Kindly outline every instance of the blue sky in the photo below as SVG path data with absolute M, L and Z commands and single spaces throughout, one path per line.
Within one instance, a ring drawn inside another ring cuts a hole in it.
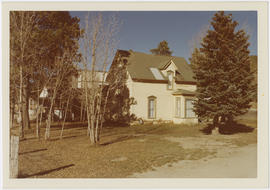
M 156 47 L 160 41 L 165 40 L 168 42 L 170 48 L 173 52 L 174 56 L 184 57 L 188 61 L 195 43 L 196 45 L 199 40 L 199 36 L 202 36 L 205 32 L 210 24 L 211 19 L 215 13 L 215 11 L 121 11 L 117 13 L 122 23 L 118 37 L 119 40 L 118 49 L 138 51 L 141 52 L 150 53 L 149 50 Z M 231 13 L 233 17 L 239 24 L 238 28 L 244 28 L 250 36 L 249 43 L 250 41 L 250 48 L 251 55 L 257 55 L 257 11 L 228 11 L 227 14 Z M 73 16 L 76 16 L 80 18 L 82 23 L 84 22 L 84 16 L 86 12 L 73 11 L 69 13 Z M 110 14 L 113 12 L 104 12 L 104 14 Z

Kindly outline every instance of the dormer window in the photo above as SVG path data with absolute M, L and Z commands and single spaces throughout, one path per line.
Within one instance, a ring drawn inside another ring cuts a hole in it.
M 168 81 L 167 89 L 170 90 L 174 89 L 173 88 L 173 72 L 172 71 L 168 71 L 167 73 Z

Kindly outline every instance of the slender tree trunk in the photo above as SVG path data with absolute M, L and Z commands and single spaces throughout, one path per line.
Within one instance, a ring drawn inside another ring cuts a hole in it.
M 51 106 L 48 114 L 48 117 L 46 121 L 46 125 L 45 136 L 45 140 L 48 140 L 50 137 L 50 133 L 51 119 L 52 115 L 51 117 L 52 108 L 52 104 Z
M 95 116 L 91 115 L 91 120 L 90 124 L 91 122 L 90 131 L 90 142 L 93 146 L 96 142 L 95 143 L 95 138 L 94 134 L 95 136 L 94 123 L 94 117 Z
M 23 104 L 22 100 L 22 96 L 23 82 L 23 76 L 22 65 L 20 65 L 20 86 L 19 101 L 19 111 L 20 127 L 20 136 L 23 140 L 24 136 L 24 127 L 23 122 L 22 118 L 23 120 L 22 114 L 23 116 L 22 111 L 22 104 Z
M 37 92 L 37 106 L 36 111 L 37 109 L 36 114 L 36 137 L 39 138 L 40 138 L 40 134 L 39 119 L 40 108 L 39 101 L 39 89 Z
M 82 118 L 83 110 L 83 104 L 81 102 L 80 111 L 80 122 L 82 122 Z
M 44 104 L 44 98 L 43 98 L 41 107 L 40 108 L 40 113 L 41 111 L 40 116 L 39 126 L 41 127 L 42 123 L 43 112 L 44 106 L 43 108 Z
M 83 110 L 83 122 L 85 122 L 87 117 L 87 109 L 85 105 L 85 108 Z
M 62 139 L 64 127 L 67 113 L 69 104 L 70 96 L 71 93 L 69 93 L 69 97 L 68 98 L 66 107 L 65 112 L 65 114 L 63 119 L 61 132 L 60 137 L 60 139 Z
M 22 103 L 23 103 L 22 106 L 22 118 L 24 129 L 30 129 L 29 114 L 29 98 L 27 90 L 27 86 L 25 83 L 23 86 L 22 92 L 23 90 L 22 100 L 23 98 Z
M 91 130 L 91 121 L 90 114 L 88 108 L 87 109 L 87 119 L 88 125 L 87 132 L 87 136 L 90 136 Z
M 52 123 L 56 122 L 54 120 L 54 106 L 52 106 L 51 117 L 51 123 Z
M 40 138 L 40 132 L 39 119 L 40 107 L 37 108 L 36 119 L 36 137 L 39 138 Z
M 100 114 L 99 121 L 100 119 L 100 126 L 98 132 L 98 141 L 100 140 L 100 136 L 103 125 L 103 121 L 106 110 L 108 99 L 109 94 L 110 92 L 110 88 L 108 88 L 105 98 L 104 105 L 103 104 L 103 109 Z
M 98 143 L 99 143 L 99 115 L 97 115 L 96 123 L 95 126 L 96 126 L 95 129 L 95 142 Z
M 88 122 L 87 127 L 87 136 L 90 136 L 90 127 L 91 129 L 90 123 L 90 119 L 88 118 L 88 114 L 87 116 L 87 124 Z
M 54 102 L 56 94 L 56 90 L 54 90 L 52 100 L 51 98 L 51 103 L 48 115 L 46 126 L 45 136 L 45 140 L 46 140 L 50 138 L 50 128 L 52 120 L 53 115 L 52 111 L 53 111 Z
M 10 128 L 14 127 L 13 126 L 14 120 L 14 104 L 12 103 L 10 110 Z

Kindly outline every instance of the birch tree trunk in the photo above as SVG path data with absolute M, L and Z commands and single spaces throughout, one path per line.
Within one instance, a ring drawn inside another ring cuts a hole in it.
M 42 100 L 42 103 L 40 107 L 40 116 L 39 125 L 41 128 L 42 122 L 43 112 L 44 106 L 43 108 L 44 104 L 44 97 Z
M 60 139 L 62 139 L 63 133 L 64 128 L 65 124 L 66 117 L 69 105 L 69 104 L 71 93 L 69 93 L 69 95 L 66 106 L 65 110 L 65 114 L 63 119 L 61 132 L 60 137 Z
M 37 110 L 36 119 L 36 137 L 39 138 L 40 138 L 40 132 L 39 119 L 39 115 L 40 109 L 38 106 Z
M 83 116 L 83 104 L 81 102 L 80 111 L 80 122 L 82 122 Z
M 40 134 L 39 121 L 40 106 L 39 97 L 39 90 L 37 90 L 37 100 L 36 115 L 36 137 L 39 138 L 40 138 Z
M 85 84 L 83 90 L 84 90 L 82 103 L 86 102 L 85 103 L 85 110 L 86 112 L 88 125 L 87 130 L 87 135 L 89 135 L 90 140 L 90 144 L 98 144 L 100 139 L 101 128 L 104 114 L 102 112 L 104 104 L 103 102 L 104 100 L 103 96 L 104 84 L 106 69 L 109 63 L 108 58 L 113 51 L 115 42 L 113 37 L 116 34 L 117 26 L 118 28 L 117 21 L 114 16 L 108 17 L 109 21 L 107 24 L 107 20 L 103 18 L 102 14 L 98 13 L 97 15 L 93 14 L 91 18 L 88 16 L 85 20 L 85 25 L 84 46 L 84 58 L 83 56 L 84 73 L 85 75 L 89 73 L 89 77 L 84 77 Z M 99 73 L 103 74 L 101 78 Z
M 20 136 L 23 140 L 24 136 L 24 127 L 22 119 L 22 97 L 23 81 L 23 76 L 22 65 L 20 65 L 20 86 L 19 101 L 19 113 L 20 129 Z
M 52 118 L 52 114 L 53 114 L 52 112 L 54 104 L 54 101 L 56 92 L 54 89 L 54 93 L 53 96 L 51 100 L 51 103 L 49 111 L 47 120 L 46 124 L 45 139 L 46 140 L 48 140 L 50 137 L 50 130 Z
M 23 90 L 22 88 L 23 93 L 22 98 L 22 118 L 24 129 L 30 129 L 29 114 L 29 98 L 27 90 L 27 85 L 25 84 L 23 84 Z

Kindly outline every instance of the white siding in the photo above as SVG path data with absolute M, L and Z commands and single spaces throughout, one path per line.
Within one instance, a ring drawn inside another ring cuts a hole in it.
M 181 89 L 191 91 L 195 91 L 196 89 L 196 85 L 186 84 L 175 84 L 175 89 Z
M 198 121 L 197 118 L 185 118 L 185 97 L 180 95 L 176 96 L 172 95 L 173 91 L 167 89 L 167 83 L 162 84 L 160 83 L 154 83 L 134 82 L 128 73 L 128 77 L 126 85 L 129 89 L 130 97 L 133 97 L 137 103 L 136 105 L 131 105 L 130 112 L 134 114 L 139 118 L 141 118 L 144 120 L 148 120 L 148 97 L 152 96 L 156 96 L 155 102 L 156 100 L 156 120 L 163 120 L 172 121 L 175 123 L 195 123 Z M 195 85 L 173 84 L 177 87 L 173 90 L 181 89 L 193 91 L 197 89 Z M 181 105 L 180 117 L 176 117 L 176 97 L 180 97 L 180 107 Z
M 130 92 L 131 97 L 134 97 L 137 103 L 136 105 L 131 106 L 131 111 L 139 118 L 141 118 L 147 120 L 148 118 L 148 97 L 151 96 L 155 96 L 156 98 L 156 119 L 168 120 L 172 120 L 172 118 L 174 114 L 174 102 L 172 94 L 171 95 L 172 91 L 168 91 L 167 88 L 167 84 L 151 83 L 136 82 L 132 82 L 127 85 L 130 87 Z

